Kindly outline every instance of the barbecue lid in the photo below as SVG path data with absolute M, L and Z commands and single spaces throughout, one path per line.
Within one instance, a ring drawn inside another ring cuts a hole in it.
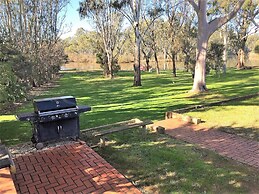
M 72 96 L 64 96 L 60 97 L 48 98 L 33 100 L 34 110 L 36 112 L 43 112 L 57 110 L 63 109 L 74 108 L 76 107 L 76 99 Z

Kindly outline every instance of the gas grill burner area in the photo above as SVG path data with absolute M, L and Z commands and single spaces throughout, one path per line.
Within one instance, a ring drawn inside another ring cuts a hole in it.
M 71 139 L 75 140 L 75 139 L 79 138 L 80 133 L 79 122 L 79 114 L 85 112 L 90 111 L 92 107 L 86 106 L 77 106 L 76 99 L 72 96 L 65 96 L 61 97 L 49 98 L 35 100 L 33 101 L 34 111 L 33 113 L 26 113 L 18 114 L 17 119 L 21 121 L 29 121 L 32 125 L 33 130 L 32 131 L 32 142 L 35 143 L 37 149 L 41 149 L 43 147 L 43 143 L 46 142 L 64 139 Z

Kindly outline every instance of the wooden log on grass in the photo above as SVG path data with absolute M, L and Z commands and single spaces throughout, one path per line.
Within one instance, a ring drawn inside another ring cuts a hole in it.
M 143 127 L 150 124 L 154 124 L 153 123 L 152 121 L 142 121 L 140 122 L 134 123 L 126 125 L 124 125 L 112 128 L 113 129 L 105 130 L 101 131 L 92 133 L 93 138 L 94 137 L 98 137 L 109 134 L 121 131 L 130 129 L 138 127 Z
M 106 128 L 110 128 L 117 125 L 123 125 L 133 123 L 135 123 L 141 120 L 137 119 L 130 119 L 132 120 L 128 120 L 114 123 L 100 126 L 90 128 L 81 130 L 80 132 L 88 132 L 101 129 Z

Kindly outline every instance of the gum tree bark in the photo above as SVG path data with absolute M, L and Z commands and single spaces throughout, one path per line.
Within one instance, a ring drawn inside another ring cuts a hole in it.
M 139 11 L 140 7 L 136 1 L 135 4 L 133 3 L 134 8 L 136 14 L 134 18 L 135 20 L 134 30 L 135 34 L 135 38 L 134 53 L 134 79 L 133 86 L 141 86 L 141 78 L 140 61 L 140 54 L 141 38 L 139 28 L 139 27 L 140 9 Z
M 238 3 L 232 11 L 228 14 L 217 18 L 209 22 L 207 20 L 207 0 L 198 0 L 198 4 L 193 0 L 187 0 L 192 6 L 194 9 L 198 17 L 198 29 L 197 46 L 196 61 L 194 79 L 193 86 L 191 91 L 194 92 L 202 92 L 207 90 L 205 77 L 206 79 L 206 57 L 207 53 L 208 41 L 211 35 L 218 29 L 223 25 L 226 23 L 235 16 L 238 11 L 242 6 L 244 4 L 245 0 L 239 0 Z

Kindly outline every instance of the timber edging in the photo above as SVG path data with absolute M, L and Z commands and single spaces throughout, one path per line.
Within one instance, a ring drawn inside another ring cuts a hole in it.
M 248 99 L 259 96 L 259 92 L 257 92 L 257 93 L 244 96 L 236 97 L 220 101 L 209 103 L 201 105 L 196 105 L 184 108 L 182 108 L 174 110 L 174 112 L 179 113 L 185 113 L 189 111 L 197 109 L 202 108 L 213 106 L 214 106 L 226 103 L 235 101 L 239 101 Z

